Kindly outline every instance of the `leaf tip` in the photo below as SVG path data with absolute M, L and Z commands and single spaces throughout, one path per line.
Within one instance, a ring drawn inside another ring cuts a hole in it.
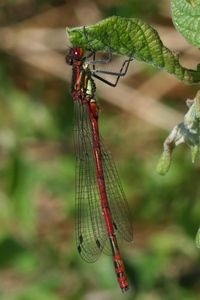
M 171 163 L 171 156 L 169 152 L 165 151 L 162 154 L 160 159 L 157 165 L 156 169 L 157 173 L 161 175 L 165 175 L 168 171 L 170 167 Z

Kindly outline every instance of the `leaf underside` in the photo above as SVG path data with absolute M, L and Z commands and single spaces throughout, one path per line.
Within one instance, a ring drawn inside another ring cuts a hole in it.
M 162 175 L 165 175 L 168 171 L 170 167 L 172 159 L 172 153 L 176 147 L 182 143 L 186 144 L 190 147 L 192 161 L 193 163 L 200 159 L 200 89 L 193 100 L 189 99 L 186 102 L 188 110 L 184 117 L 183 121 L 175 126 L 167 137 L 164 142 L 163 148 L 163 152 L 157 166 L 157 172 Z
M 190 84 L 200 83 L 200 70 L 193 70 L 187 69 L 180 65 L 178 55 L 174 53 L 164 46 L 156 30 L 142 20 L 133 18 L 127 18 L 116 16 L 112 16 L 93 25 L 71 28 L 67 28 L 67 32 L 68 38 L 73 47 L 80 47 L 87 50 L 107 52 L 128 57 L 142 61 L 152 65 L 157 68 L 163 69 L 169 73 L 175 75 L 178 79 Z M 191 5 L 186 2 L 187 5 Z

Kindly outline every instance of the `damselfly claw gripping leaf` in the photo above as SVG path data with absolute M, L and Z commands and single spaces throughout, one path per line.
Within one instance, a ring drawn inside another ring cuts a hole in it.
M 192 70 L 185 68 L 180 64 L 178 55 L 174 53 L 164 46 L 156 30 L 142 20 L 134 18 L 127 18 L 116 16 L 112 16 L 93 25 L 71 28 L 67 28 L 67 32 L 68 38 L 73 47 L 81 47 L 87 50 L 94 51 L 110 52 L 111 53 L 125 56 L 145 62 L 152 65 L 157 68 L 162 69 L 171 74 L 175 75 L 178 79 L 190 84 L 199 83 L 200 81 L 200 70 Z

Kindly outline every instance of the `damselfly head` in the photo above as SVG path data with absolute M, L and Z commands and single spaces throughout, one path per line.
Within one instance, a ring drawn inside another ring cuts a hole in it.
M 67 64 L 72 65 L 74 61 L 79 61 L 83 59 L 84 53 L 85 52 L 83 48 L 75 47 L 73 48 L 69 48 L 66 55 L 65 59 Z

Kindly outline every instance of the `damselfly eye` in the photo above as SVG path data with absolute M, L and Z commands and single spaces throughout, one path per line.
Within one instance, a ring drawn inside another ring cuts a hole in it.
M 69 48 L 66 54 L 65 60 L 67 64 L 72 65 L 74 60 L 78 60 L 76 61 L 82 60 L 84 54 L 84 50 L 81 48 L 75 47 L 77 48 Z
M 72 48 L 73 50 L 74 58 L 78 60 L 82 59 L 82 58 L 84 54 L 84 49 L 80 48 L 76 47 L 78 48 Z

